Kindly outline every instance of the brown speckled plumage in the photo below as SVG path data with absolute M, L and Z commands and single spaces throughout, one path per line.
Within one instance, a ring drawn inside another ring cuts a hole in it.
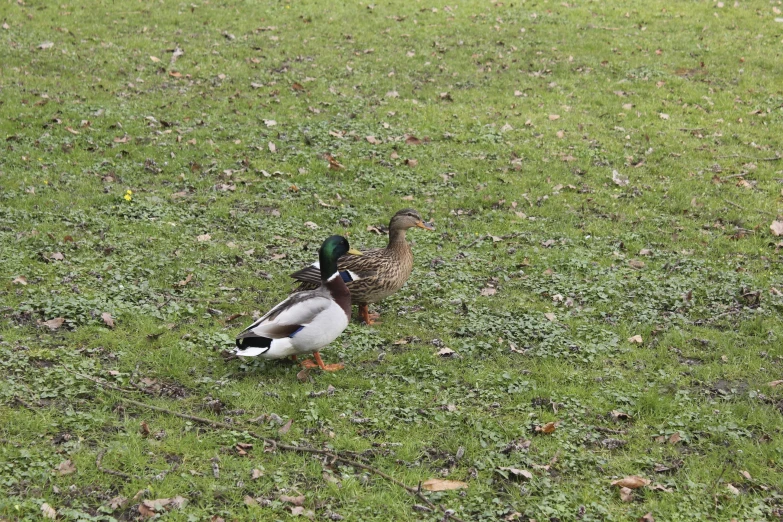
M 344 255 L 338 261 L 338 269 L 341 273 L 348 271 L 359 278 L 346 283 L 351 295 L 352 303 L 359 306 L 365 322 L 372 323 L 368 318 L 367 305 L 382 300 L 402 288 L 412 273 L 413 267 L 413 254 L 406 240 L 406 229 L 416 226 L 427 229 L 434 228 L 429 224 L 425 224 L 417 211 L 410 209 L 402 209 L 391 220 L 389 228 L 389 244 L 384 248 L 362 251 L 362 256 Z M 291 275 L 301 283 L 294 292 L 313 289 L 317 286 L 318 268 L 312 265 Z

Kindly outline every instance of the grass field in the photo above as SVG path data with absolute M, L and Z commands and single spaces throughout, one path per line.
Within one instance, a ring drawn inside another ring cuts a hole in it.
M 783 7 L 780 1 L 604 2 L 576 1 L 413 2 L 225 1 L 0 0 L 0 139 L 0 520 L 133 520 L 159 515 L 170 520 L 445 520 L 444 508 L 463 520 L 504 521 L 771 521 L 783 519 L 783 385 L 783 268 L 783 238 L 773 235 L 783 215 Z M 347 235 L 355 248 L 382 247 L 387 238 L 376 231 L 403 207 L 416 207 L 438 230 L 409 232 L 417 263 L 405 289 L 374 307 L 383 322 L 371 328 L 355 322 L 323 354 L 327 363 L 345 362 L 343 372 L 300 375 L 292 362 L 227 359 L 237 332 L 291 291 L 289 273 L 314 260 L 321 241 L 333 232 Z M 401 486 L 334 456 L 361 462 L 411 487 L 432 478 L 466 482 L 466 489 L 409 495 Z M 332 454 L 275 450 L 255 435 Z M 630 476 L 646 486 L 622 491 L 611 482 Z M 175 413 L 221 422 L 211 427 Z

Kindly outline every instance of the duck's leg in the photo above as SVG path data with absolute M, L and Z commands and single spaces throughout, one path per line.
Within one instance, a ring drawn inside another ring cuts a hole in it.
M 344 364 L 338 363 L 327 365 L 324 364 L 320 356 L 319 352 L 315 351 L 313 355 L 318 367 L 324 371 L 336 371 L 344 368 Z
M 371 314 L 369 312 L 369 308 L 367 304 L 360 304 L 359 309 L 360 315 L 363 321 L 369 326 L 375 324 L 377 319 L 379 318 L 379 314 L 375 313 Z
M 341 363 L 332 364 L 328 365 L 324 364 L 320 356 L 319 352 L 314 352 L 314 357 L 315 361 L 310 359 L 306 359 L 301 361 L 301 366 L 305 368 L 319 368 L 324 371 L 336 371 L 344 368 L 344 365 Z

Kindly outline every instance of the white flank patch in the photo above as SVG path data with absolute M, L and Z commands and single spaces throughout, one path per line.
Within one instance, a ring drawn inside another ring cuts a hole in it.
M 339 272 L 340 271 L 336 272 L 327 279 L 328 283 L 336 278 L 341 277 Z

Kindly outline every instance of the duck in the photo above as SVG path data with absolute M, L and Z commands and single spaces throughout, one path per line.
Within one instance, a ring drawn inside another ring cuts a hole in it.
M 360 317 L 367 326 L 375 324 L 380 314 L 369 314 L 369 305 L 378 302 L 400 290 L 411 275 L 413 268 L 413 253 L 406 239 L 407 230 L 414 227 L 422 228 L 426 230 L 434 230 L 434 225 L 424 221 L 417 210 L 410 208 L 405 208 L 395 213 L 389 223 L 389 238 L 387 247 L 362 251 L 362 256 L 346 255 L 337 260 L 337 268 L 351 294 L 353 303 L 358 305 Z M 294 289 L 294 293 L 311 290 L 319 285 L 319 261 L 290 275 L 301 284 Z
M 337 338 L 347 327 L 351 313 L 351 294 L 337 268 L 339 258 L 344 255 L 362 256 L 362 252 L 351 248 L 347 239 L 342 236 L 334 235 L 327 238 L 319 249 L 319 285 L 313 289 L 290 295 L 237 335 L 235 354 L 244 357 L 259 357 L 267 359 L 278 359 L 291 356 L 297 362 L 297 356 L 312 353 L 314 360 L 306 359 L 299 363 L 306 368 L 319 368 L 324 371 L 335 371 L 344 368 L 342 363 L 325 365 L 318 352 Z

